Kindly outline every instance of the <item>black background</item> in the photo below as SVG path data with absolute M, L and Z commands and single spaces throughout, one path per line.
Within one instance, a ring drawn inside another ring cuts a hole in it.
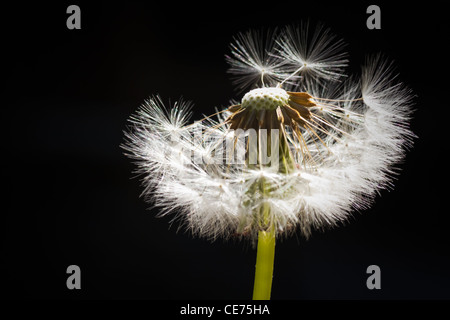
M 450 299 L 449 215 L 447 201 L 448 158 L 447 151 L 448 117 L 448 29 L 444 6 L 414 2 L 402 4 L 376 3 L 381 7 L 382 30 L 368 30 L 366 8 L 372 3 L 267 2 L 245 6 L 241 3 L 155 4 L 150 2 L 96 3 L 80 2 L 82 30 L 68 30 L 66 9 L 71 3 L 62 1 L 57 4 L 40 3 L 3 6 L 2 24 L 3 79 L 2 124 L 3 149 L 2 183 L 5 187 L 1 220 L 1 289 L 4 297 L 24 299 L 251 299 L 256 251 L 248 244 L 221 240 L 211 243 L 177 230 L 177 224 L 169 228 L 170 218 L 155 218 L 156 212 L 139 197 L 141 190 L 139 179 L 132 179 L 134 167 L 120 150 L 127 119 L 149 95 L 160 94 L 165 101 L 176 101 L 180 96 L 195 103 L 195 118 L 226 105 L 231 98 L 240 98 L 231 84 L 224 58 L 233 35 L 251 28 L 272 27 L 298 23 L 303 20 L 324 23 L 347 42 L 351 61 L 350 72 L 357 73 L 367 54 L 382 52 L 394 59 L 402 80 L 416 92 L 416 110 L 411 128 L 419 137 L 407 156 L 393 190 L 381 193 L 372 209 L 356 214 L 343 226 L 323 233 L 317 232 L 307 241 L 299 235 L 277 243 L 272 299 Z M 66 268 L 73 264 L 80 266 L 82 274 L 82 290 L 68 290 Z M 381 268 L 381 290 L 368 290 L 366 268 L 373 263 Z

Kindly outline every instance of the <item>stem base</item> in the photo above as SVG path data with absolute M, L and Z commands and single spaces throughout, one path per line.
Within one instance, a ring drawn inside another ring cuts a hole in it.
M 257 252 L 257 256 L 255 270 L 255 278 L 253 296 L 253 300 L 270 300 L 272 283 L 275 251 L 275 245 L 276 239 L 274 230 L 269 231 L 259 231 L 258 237 Z

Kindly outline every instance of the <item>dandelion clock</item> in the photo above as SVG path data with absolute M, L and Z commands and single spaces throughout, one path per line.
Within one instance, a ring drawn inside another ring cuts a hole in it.
M 409 128 L 412 100 L 411 91 L 398 81 L 391 62 L 381 55 L 367 57 L 358 76 L 348 75 L 345 71 L 348 61 L 343 42 L 322 26 L 288 26 L 266 34 L 255 30 L 239 34 L 233 39 L 227 59 L 235 85 L 242 97 L 216 113 L 191 122 L 190 117 L 193 106 L 189 102 L 179 101 L 170 106 L 165 105 L 161 97 L 153 96 L 130 118 L 123 147 L 127 155 L 136 162 L 144 186 L 143 197 L 161 209 L 161 215 L 174 215 L 193 235 L 213 240 L 220 238 L 247 239 L 255 245 L 257 252 L 253 299 L 270 299 L 272 282 L 276 240 L 299 231 L 306 239 L 314 230 L 332 227 L 347 220 L 352 212 L 364 210 L 371 205 L 379 191 L 392 186 L 392 178 L 396 173 L 395 165 L 402 160 L 414 137 Z

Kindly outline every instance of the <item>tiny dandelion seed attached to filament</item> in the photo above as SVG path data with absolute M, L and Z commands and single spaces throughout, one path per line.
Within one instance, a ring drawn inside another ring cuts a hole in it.
M 143 178 L 143 196 L 161 209 L 161 215 L 173 214 L 192 234 L 211 239 L 235 237 L 249 238 L 256 241 L 260 231 L 272 231 L 277 238 L 299 230 L 307 238 L 313 230 L 333 226 L 347 219 L 353 211 L 368 208 L 380 190 L 391 186 L 392 178 L 396 173 L 395 165 L 402 160 L 414 137 L 409 127 L 412 110 L 412 92 L 397 80 L 392 65 L 381 54 L 368 58 L 359 77 L 345 75 L 348 62 L 343 43 L 322 26 L 314 28 L 303 25 L 299 27 L 287 27 L 264 35 L 260 32 L 251 31 L 237 35 L 230 47 L 231 51 L 226 57 L 237 90 L 247 90 L 239 102 L 203 119 L 189 123 L 191 103 L 180 101 L 167 108 L 159 96 L 151 97 L 130 119 L 130 125 L 125 133 L 126 141 L 122 146 L 129 157 L 136 161 L 137 171 Z

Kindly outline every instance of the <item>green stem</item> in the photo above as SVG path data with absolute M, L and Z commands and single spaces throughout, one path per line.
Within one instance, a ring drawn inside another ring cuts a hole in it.
M 253 300 L 270 300 L 272 284 L 275 254 L 276 232 L 276 226 L 274 222 L 274 218 L 270 212 L 270 206 L 267 202 L 263 202 L 256 215 L 257 224 L 259 228 L 258 237 L 256 265 L 255 268 L 255 276 L 253 296 Z M 284 131 L 279 136 L 280 139 L 278 148 L 281 155 L 279 172 L 287 174 L 294 168 L 294 162 L 288 146 Z M 269 198 L 273 187 L 262 178 L 259 182 L 259 191 L 263 198 Z M 260 154 L 266 150 L 258 150 Z M 259 148 L 261 148 L 261 142 L 259 141 Z M 268 151 L 271 155 L 270 145 Z
M 275 250 L 275 241 L 276 243 L 275 233 L 273 227 L 272 230 L 266 231 L 259 231 L 258 237 L 257 254 L 256 264 L 255 271 L 255 278 L 253 296 L 253 300 L 270 300 L 272 283 L 274 262 Z

